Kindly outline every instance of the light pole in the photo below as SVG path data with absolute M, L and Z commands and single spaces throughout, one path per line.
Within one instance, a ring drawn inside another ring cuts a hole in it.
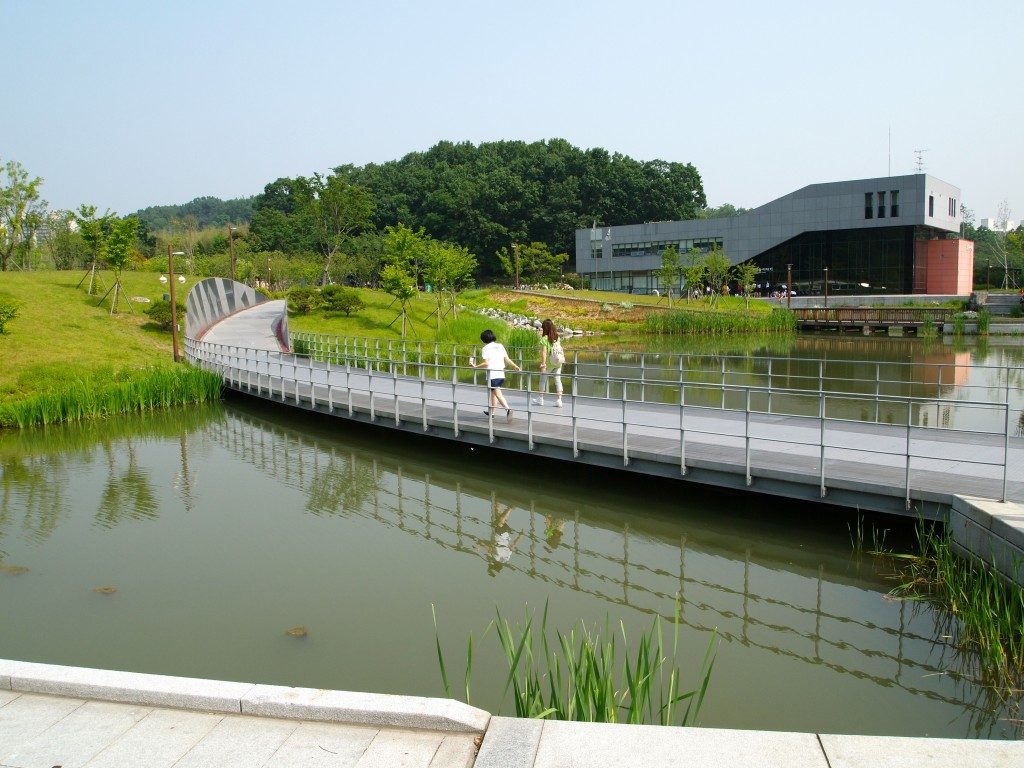
M 827 308 L 828 304 L 828 267 L 824 267 L 824 307 Z
M 230 277 L 233 282 L 236 277 L 236 265 L 235 254 L 233 246 L 233 234 L 237 231 L 237 227 L 228 224 L 229 249 L 230 257 Z
M 519 254 L 519 247 L 518 243 L 513 242 L 512 246 L 515 276 L 515 286 L 518 291 L 520 288 Z
M 178 323 L 176 299 L 175 286 L 176 282 L 174 272 L 174 256 L 184 256 L 184 251 L 172 251 L 171 245 L 168 245 L 168 281 L 171 315 L 172 351 L 174 363 L 180 362 L 180 357 L 178 347 Z
M 790 262 L 787 266 L 787 309 L 791 309 L 792 283 L 792 265 Z

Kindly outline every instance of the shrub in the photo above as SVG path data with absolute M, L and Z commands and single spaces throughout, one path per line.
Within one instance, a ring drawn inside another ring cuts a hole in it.
M 562 279 L 565 284 L 570 286 L 574 289 L 579 290 L 585 287 L 585 279 L 577 273 L 573 272 L 565 274 Z
M 171 331 L 171 306 L 169 301 L 164 300 L 160 300 L 153 303 L 145 312 L 152 322 L 156 324 L 163 330 Z M 177 319 L 180 324 L 185 315 L 185 307 L 179 303 L 177 307 Z
M 14 319 L 18 313 L 18 306 L 16 302 L 11 299 L 4 298 L 0 298 L 0 334 L 6 333 L 6 325 Z
M 288 306 L 289 310 L 297 314 L 308 314 L 320 304 L 320 296 L 316 291 L 310 288 L 298 287 L 289 290 L 287 296 Z
M 357 312 L 366 306 L 356 290 L 337 285 L 330 285 L 323 288 L 321 293 L 323 309 L 329 313 L 343 313 L 348 317 L 353 312 Z

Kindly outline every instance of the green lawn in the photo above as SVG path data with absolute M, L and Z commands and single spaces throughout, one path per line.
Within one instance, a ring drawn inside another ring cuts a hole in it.
M 119 302 L 119 313 L 109 315 L 109 300 L 101 307 L 96 306 L 98 299 L 114 283 L 110 272 L 99 272 L 102 291 L 99 296 L 87 296 L 85 286 L 76 287 L 82 276 L 81 272 L 40 271 L 36 272 L 0 272 L 0 296 L 14 299 L 20 305 L 18 314 L 0 337 L 0 398 L 17 397 L 57 386 L 73 379 L 92 375 L 100 369 L 118 370 L 171 362 L 171 334 L 151 326 L 143 311 L 149 304 L 132 302 L 135 313 L 129 312 L 126 302 Z M 124 273 L 122 280 L 127 296 L 159 300 L 166 289 L 159 281 L 158 273 Z M 185 292 L 195 281 L 189 279 L 182 288 Z

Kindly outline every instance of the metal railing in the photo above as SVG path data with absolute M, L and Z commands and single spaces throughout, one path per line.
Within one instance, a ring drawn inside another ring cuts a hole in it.
M 992 403 L 1001 416 L 1004 405 L 1024 389 L 1024 368 L 958 363 L 918 363 L 704 354 L 622 352 L 599 350 L 572 350 L 563 370 L 567 374 L 588 375 L 607 382 L 618 379 L 639 381 L 639 400 L 654 402 L 676 402 L 678 391 L 670 395 L 657 388 L 664 385 L 716 384 L 720 386 L 757 387 L 770 391 L 783 390 L 867 395 L 874 398 L 910 396 L 918 400 L 941 399 L 953 390 L 961 396 L 952 400 Z M 317 359 L 341 364 L 350 359 L 357 365 L 372 365 L 384 371 L 393 363 L 400 364 L 403 375 L 418 375 L 415 368 L 426 365 L 432 377 L 447 377 L 447 368 L 474 355 L 479 357 L 479 345 L 385 339 L 339 337 L 320 334 L 291 333 L 292 351 Z M 508 354 L 523 368 L 539 360 L 538 350 L 511 347 Z M 899 418 L 873 407 L 861 411 L 854 420 L 889 423 Z M 527 389 L 530 380 L 511 374 L 505 387 Z M 935 423 L 920 423 L 916 425 L 941 427 L 951 422 L 938 413 Z M 970 371 L 986 381 L 979 383 L 968 381 Z M 789 412 L 774 403 L 771 412 L 785 415 Z M 611 397 L 609 383 L 605 395 Z
M 568 407 L 557 413 L 545 408 L 538 435 L 537 410 L 527 395 L 525 435 L 510 431 L 533 451 L 537 442 L 570 437 L 573 458 L 579 457 L 583 441 L 589 450 L 620 455 L 623 467 L 631 464 L 631 436 L 656 445 L 659 462 L 677 461 L 680 475 L 688 474 L 688 448 L 701 439 L 741 451 L 745 484 L 751 485 L 754 478 L 753 450 L 754 444 L 814 448 L 819 494 L 825 498 L 828 489 L 827 452 L 851 451 L 876 457 L 884 468 L 902 467 L 905 508 L 911 509 L 912 486 L 911 471 L 914 460 L 953 461 L 963 470 L 984 475 L 986 466 L 1001 469 L 1000 500 L 1007 499 L 1010 423 L 1010 404 L 875 395 L 845 392 L 794 390 L 717 383 L 661 382 L 569 372 Z M 450 361 L 440 359 L 440 348 L 432 362 L 419 355 L 413 360 L 378 347 L 332 351 L 321 361 L 314 354 L 302 355 L 186 340 L 186 355 L 202 366 L 218 371 L 230 386 L 274 398 L 328 410 L 367 413 L 371 422 L 381 417 L 419 422 L 425 432 L 438 422 L 450 427 L 457 438 L 461 431 L 460 417 L 482 405 L 477 370 L 459 366 L 457 347 Z M 925 441 L 914 439 L 914 430 L 930 429 L 913 423 L 914 414 L 933 405 L 939 408 L 997 408 L 1002 416 L 1001 431 L 957 429 L 970 451 L 923 453 Z M 906 419 L 877 428 L 877 434 L 856 438 L 854 445 L 838 426 L 856 420 L 843 417 L 852 401 L 855 409 L 867 402 L 888 413 L 903 413 Z M 772 403 L 804 399 L 817 407 L 812 413 L 787 413 L 787 429 L 779 429 Z M 675 401 L 644 399 L 655 386 L 666 386 L 675 393 Z M 512 385 L 532 394 L 539 374 L 528 372 Z M 487 418 L 488 442 L 496 442 L 494 418 Z M 877 461 L 862 480 L 877 480 Z M 718 402 L 709 406 L 707 392 Z

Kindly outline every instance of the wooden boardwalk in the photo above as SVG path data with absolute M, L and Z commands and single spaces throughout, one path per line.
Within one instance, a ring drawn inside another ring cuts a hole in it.
M 563 408 L 533 405 L 526 391 L 505 391 L 514 412 L 511 423 L 502 411 L 494 420 L 483 414 L 487 390 L 466 380 L 471 373 L 455 370 L 450 380 L 435 379 L 421 366 L 418 375 L 402 375 L 393 363 L 385 370 L 375 370 L 375 361 L 349 357 L 342 366 L 282 352 L 272 338 L 258 331 L 279 308 L 272 302 L 236 314 L 218 324 L 200 341 L 188 340 L 186 353 L 197 363 L 219 371 L 229 389 L 327 415 L 450 440 L 630 472 L 861 509 L 942 519 L 956 494 L 1024 501 L 1024 449 L 1019 438 L 999 433 L 875 423 L 698 406 L 666 404 L 566 394 Z

